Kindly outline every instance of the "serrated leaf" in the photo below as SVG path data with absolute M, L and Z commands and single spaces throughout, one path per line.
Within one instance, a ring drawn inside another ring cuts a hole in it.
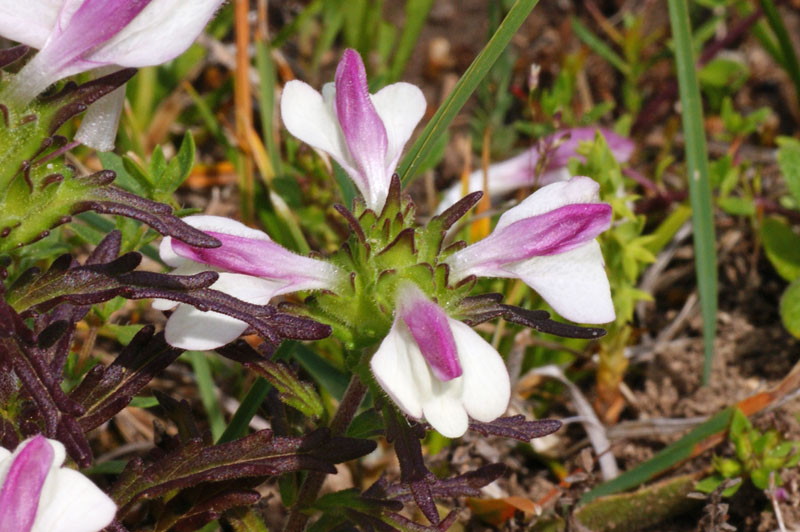
M 761 236 L 767 256 L 779 274 L 786 280 L 791 282 L 800 277 L 800 235 L 794 232 L 791 227 L 778 218 L 773 217 L 764 219 L 761 230 Z
M 219 445 L 209 445 L 198 439 L 191 440 L 148 465 L 136 460 L 130 462 L 111 490 L 111 496 L 120 507 L 118 518 L 122 518 L 136 502 L 161 497 L 177 490 L 195 487 L 203 483 L 214 483 L 245 478 L 260 478 L 304 470 L 335 473 L 334 464 L 360 457 L 374 450 L 376 443 L 369 441 L 337 437 L 331 438 L 328 429 L 321 429 L 302 437 L 275 437 L 270 430 L 259 431 L 243 438 Z
M 88 431 L 102 424 L 130 403 L 133 397 L 150 381 L 180 355 L 181 350 L 171 347 L 164 341 L 163 334 L 153 335 L 153 326 L 148 326 L 134 336 L 126 349 L 122 351 L 112 364 L 106 367 L 101 365 L 95 366 L 87 375 L 78 387 L 69 396 L 84 407 L 86 411 L 78 420 L 83 430 Z

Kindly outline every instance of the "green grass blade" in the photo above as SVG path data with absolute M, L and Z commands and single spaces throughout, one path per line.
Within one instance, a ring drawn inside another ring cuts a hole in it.
M 197 351 L 189 351 L 185 353 L 193 369 L 197 383 L 200 397 L 209 418 L 209 423 L 213 438 L 216 440 L 222 435 L 225 429 L 225 420 L 216 394 L 210 365 L 206 353 Z
M 225 443 L 245 436 L 250 422 L 256 414 L 260 406 L 266 398 L 271 386 L 265 379 L 259 377 L 254 382 L 250 389 L 232 417 L 230 422 L 222 434 L 217 441 L 217 444 Z M 284 341 L 278 348 L 273 356 L 273 360 L 287 359 L 298 344 L 294 341 Z
M 276 145 L 273 124 L 275 101 L 276 70 L 272 59 L 269 44 L 259 39 L 255 44 L 256 58 L 256 63 L 259 74 L 260 82 L 258 97 L 263 139 L 268 156 L 274 172 L 280 175 L 280 154 Z
M 439 137 L 446 132 L 450 124 L 498 58 L 529 14 L 537 4 L 539 0 L 516 0 L 505 18 L 487 44 L 459 80 L 455 87 L 409 150 L 398 170 L 403 183 L 407 185 L 434 148 Z
M 760 0 L 760 4 L 762 8 L 769 25 L 777 38 L 783 60 L 783 65 L 793 82 L 799 103 L 800 103 L 800 63 L 788 32 L 774 3 L 773 0 Z
M 400 79 L 412 54 L 418 39 L 420 33 L 427 19 L 427 16 L 433 4 L 433 0 L 408 0 L 405 9 L 405 23 L 386 81 L 388 83 L 392 83 Z
M 257 412 L 260 406 L 266 398 L 271 386 L 265 379 L 260 377 L 256 379 L 226 428 L 217 441 L 217 444 L 226 443 L 245 436 L 250 422 Z
M 573 17 L 571 20 L 572 29 L 579 38 L 596 53 L 602 57 L 611 64 L 618 70 L 626 76 L 630 75 L 630 68 L 620 55 L 615 52 L 601 39 L 596 35 L 577 18 Z
M 716 331 L 717 297 L 717 273 L 713 209 L 701 99 L 692 50 L 692 39 L 687 0 L 668 0 L 669 14 L 675 48 L 675 54 L 682 111 L 690 201 L 692 209 L 696 272 L 703 324 L 704 350 L 705 355 L 703 377 L 704 384 L 709 383 Z
M 729 426 L 735 407 L 729 407 L 715 415 L 695 428 L 681 439 L 665 448 L 649 460 L 639 465 L 608 482 L 602 484 L 581 496 L 581 503 L 586 503 L 601 497 L 634 488 L 652 479 L 691 457 L 696 445 L 702 442 L 712 435 L 724 430 Z

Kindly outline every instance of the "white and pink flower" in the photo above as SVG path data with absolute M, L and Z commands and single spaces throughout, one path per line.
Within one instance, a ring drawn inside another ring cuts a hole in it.
M 403 148 L 426 111 L 426 102 L 420 89 L 412 84 L 402 82 L 388 85 L 373 95 L 369 94 L 364 64 L 356 51 L 347 49 L 337 68 L 334 82 L 324 85 L 321 94 L 302 81 L 294 80 L 285 85 L 281 101 L 281 115 L 289 132 L 309 145 L 330 155 L 351 177 L 364 198 L 367 206 L 377 212 L 381 210 L 387 197 L 391 177 L 397 167 Z
M 62 466 L 65 459 L 65 449 L 59 441 L 47 439 L 40 435 L 22 442 L 13 453 L 0 447 L 0 521 L 0 532 L 98 532 L 111 523 L 117 511 L 115 503 L 86 477 L 77 471 Z
M 26 104 L 54 82 L 79 73 L 100 68 L 106 73 L 122 67 L 142 67 L 160 64 L 175 58 L 189 47 L 224 0 L 0 0 L 0 35 L 40 50 L 13 79 L 6 95 L 21 104 Z M 112 149 L 125 93 L 123 86 L 92 104 L 76 137 L 85 144 L 103 150 Z
M 372 358 L 370 364 L 373 374 L 380 385 L 400 408 L 411 417 L 425 421 L 446 437 L 460 437 L 466 432 L 470 418 L 487 423 L 503 415 L 510 399 L 510 380 L 503 360 L 496 350 L 469 326 L 448 316 L 440 306 L 429 300 L 415 284 L 407 283 L 399 287 L 394 322 L 390 331 Z
M 232 219 L 215 216 L 197 215 L 184 218 L 185 222 L 218 239 L 223 244 L 216 248 L 196 248 L 169 237 L 163 239 L 160 248 L 161 259 L 175 270 L 171 273 L 179 275 L 190 275 L 205 271 L 214 270 L 219 272 L 219 278 L 211 287 L 246 302 L 260 305 L 267 304 L 273 297 L 301 290 L 334 289 L 343 281 L 337 268 L 328 262 L 298 255 L 273 242 L 266 233 L 246 226 Z M 174 310 L 167 323 L 165 332 L 167 341 L 174 346 L 189 350 L 207 350 L 217 348 L 234 340 L 248 328 L 247 323 L 216 312 L 205 312 L 188 305 L 166 300 L 155 300 L 153 307 L 160 310 Z
M 545 186 L 502 215 L 493 231 L 488 237 L 453 254 L 446 261 L 451 267 L 451 281 L 456 282 L 468 276 L 519 278 L 536 291 L 563 317 L 579 323 L 607 323 L 616 319 L 602 254 L 596 237 L 610 227 L 612 212 L 610 204 L 599 203 L 599 185 L 589 177 L 579 177 Z

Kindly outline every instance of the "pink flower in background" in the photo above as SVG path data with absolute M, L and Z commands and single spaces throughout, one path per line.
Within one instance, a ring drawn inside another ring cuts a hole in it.
M 0 35 L 40 50 L 15 77 L 4 95 L 24 105 L 56 81 L 79 73 L 104 67 L 103 74 L 121 67 L 142 67 L 160 64 L 175 58 L 189 47 L 224 0 L 0 0 Z M 93 104 L 84 119 L 76 138 L 85 144 L 101 150 L 112 150 L 124 96 L 124 86 Z
M 542 149 L 537 145 L 505 161 L 490 165 L 488 169 L 488 178 L 489 192 L 492 197 L 503 195 L 520 188 L 535 186 L 543 186 L 559 181 L 564 181 L 571 177 L 567 168 L 568 160 L 573 157 L 584 159 L 576 153 L 580 143 L 594 140 L 597 131 L 602 134 L 615 158 L 620 162 L 626 162 L 632 154 L 635 146 L 631 140 L 604 128 L 583 127 L 559 131 L 543 139 L 542 143 L 545 147 L 558 143 L 557 147 L 548 153 L 547 165 L 543 170 L 537 168 Z M 437 209 L 438 214 L 455 203 L 464 195 L 459 181 L 445 191 Z M 469 188 L 468 193 L 483 190 L 483 170 L 477 170 L 469 175 Z M 537 171 L 542 171 L 542 175 L 537 176 Z
M 426 421 L 441 434 L 448 437 L 460 437 L 466 432 L 470 418 L 488 423 L 501 416 L 506 411 L 510 397 L 510 381 L 504 362 L 496 350 L 468 325 L 449 317 L 441 307 L 428 299 L 416 285 L 409 282 L 399 287 L 394 322 L 390 331 L 371 360 L 370 366 L 377 381 L 397 405 L 409 416 Z
M 0 447 L 0 532 L 97 532 L 109 525 L 116 514 L 116 506 L 110 498 L 87 478 L 77 471 L 61 466 L 65 458 L 65 449 L 59 441 L 47 439 L 40 435 L 22 442 L 13 453 Z
M 249 303 L 265 305 L 274 297 L 301 290 L 334 289 L 342 282 L 337 268 L 328 262 L 298 255 L 273 242 L 265 232 L 250 228 L 239 222 L 224 217 L 197 215 L 184 218 L 185 222 L 219 240 L 223 244 L 216 248 L 196 248 L 169 237 L 163 239 L 160 248 L 160 256 L 165 263 L 175 269 L 172 273 L 178 275 L 188 275 L 211 270 L 219 271 L 219 279 L 210 287 Z M 155 300 L 153 307 L 160 310 L 175 309 L 167 323 L 165 333 L 167 341 L 172 345 L 189 350 L 207 350 L 217 348 L 234 340 L 248 328 L 246 323 L 219 313 L 201 311 L 191 306 L 166 300 Z
M 518 205 L 502 215 L 493 231 L 488 237 L 457 252 L 446 259 L 451 268 L 450 282 L 456 282 L 468 276 L 519 278 L 536 291 L 564 318 L 580 323 L 604 323 L 614 321 L 615 315 L 603 259 L 596 237 L 610 227 L 612 212 L 610 205 L 599 202 L 599 184 L 587 177 L 575 177 L 567 181 L 557 182 L 541 188 Z
M 287 129 L 296 137 L 317 149 L 327 153 L 344 169 L 355 183 L 369 208 L 379 213 L 386 200 L 391 177 L 397 167 L 403 148 L 426 111 L 426 102 L 419 88 L 408 83 L 396 83 L 385 87 L 373 95 L 369 94 L 365 69 L 358 52 L 347 49 L 336 70 L 335 82 L 324 85 L 321 94 L 304 82 L 294 80 L 285 85 L 281 101 L 281 114 Z

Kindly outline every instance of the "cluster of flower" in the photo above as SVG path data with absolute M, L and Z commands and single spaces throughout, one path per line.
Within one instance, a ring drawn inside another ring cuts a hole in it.
M 369 271 L 361 297 L 379 299 L 389 324 L 367 359 L 372 377 L 407 416 L 425 421 L 445 436 L 459 437 L 467 430 L 470 418 L 487 423 L 503 415 L 510 399 L 510 379 L 501 356 L 438 295 L 480 277 L 517 278 L 533 288 L 564 318 L 581 323 L 604 323 L 614 320 L 614 310 L 597 236 L 611 225 L 611 206 L 599 202 L 597 183 L 586 177 L 570 177 L 564 170 L 579 141 L 592 138 L 596 130 L 585 128 L 558 133 L 538 147 L 489 169 L 488 182 L 497 195 L 522 186 L 541 185 L 536 192 L 501 216 L 489 237 L 466 247 L 437 249 L 423 265 L 431 271 L 444 271 L 443 286 L 425 282 L 409 273 L 398 274 L 388 293 L 378 294 L 382 274 L 411 271 L 416 264 L 379 265 Z M 40 50 L 6 85 L 2 97 L 22 108 L 54 82 L 90 70 L 100 76 L 124 68 L 160 64 L 177 56 L 190 45 L 223 0 L 0 0 L 0 35 Z M 361 210 L 377 219 L 389 208 L 395 170 L 404 147 L 427 108 L 422 92 L 412 84 L 398 82 L 370 95 L 363 63 L 357 52 L 347 50 L 338 66 L 334 81 L 318 92 L 300 80 L 287 83 L 281 101 L 282 120 L 293 135 L 334 159 L 351 177 L 361 194 Z M 277 296 L 305 290 L 334 296 L 349 291 L 355 274 L 335 260 L 300 256 L 278 245 L 264 233 L 227 218 L 194 215 L 184 220 L 222 243 L 218 248 L 195 247 L 168 236 L 161 242 L 161 259 L 179 276 L 214 270 L 220 275 L 211 287 L 248 303 L 265 304 Z M 61 443 L 38 436 L 21 443 L 13 454 L 0 448 L 0 531 L 39 531 L 92 532 L 109 525 L 115 514 L 114 503 L 77 471 L 61 467 L 65 454 Z M 195 350 L 220 348 L 243 334 L 249 325 L 239 319 L 174 301 L 156 300 L 153 307 L 172 311 L 166 327 L 166 339 L 176 347 Z M 76 136 L 77 141 L 104 151 L 112 148 L 124 96 L 124 85 L 91 105 Z M 630 155 L 631 143 L 603 130 L 617 157 L 624 159 Z M 456 186 L 443 198 L 442 211 L 456 203 L 462 192 Z M 481 189 L 482 171 L 470 176 L 470 192 Z M 376 242 L 361 233 L 364 248 Z M 412 242 L 417 228 L 404 226 Z

